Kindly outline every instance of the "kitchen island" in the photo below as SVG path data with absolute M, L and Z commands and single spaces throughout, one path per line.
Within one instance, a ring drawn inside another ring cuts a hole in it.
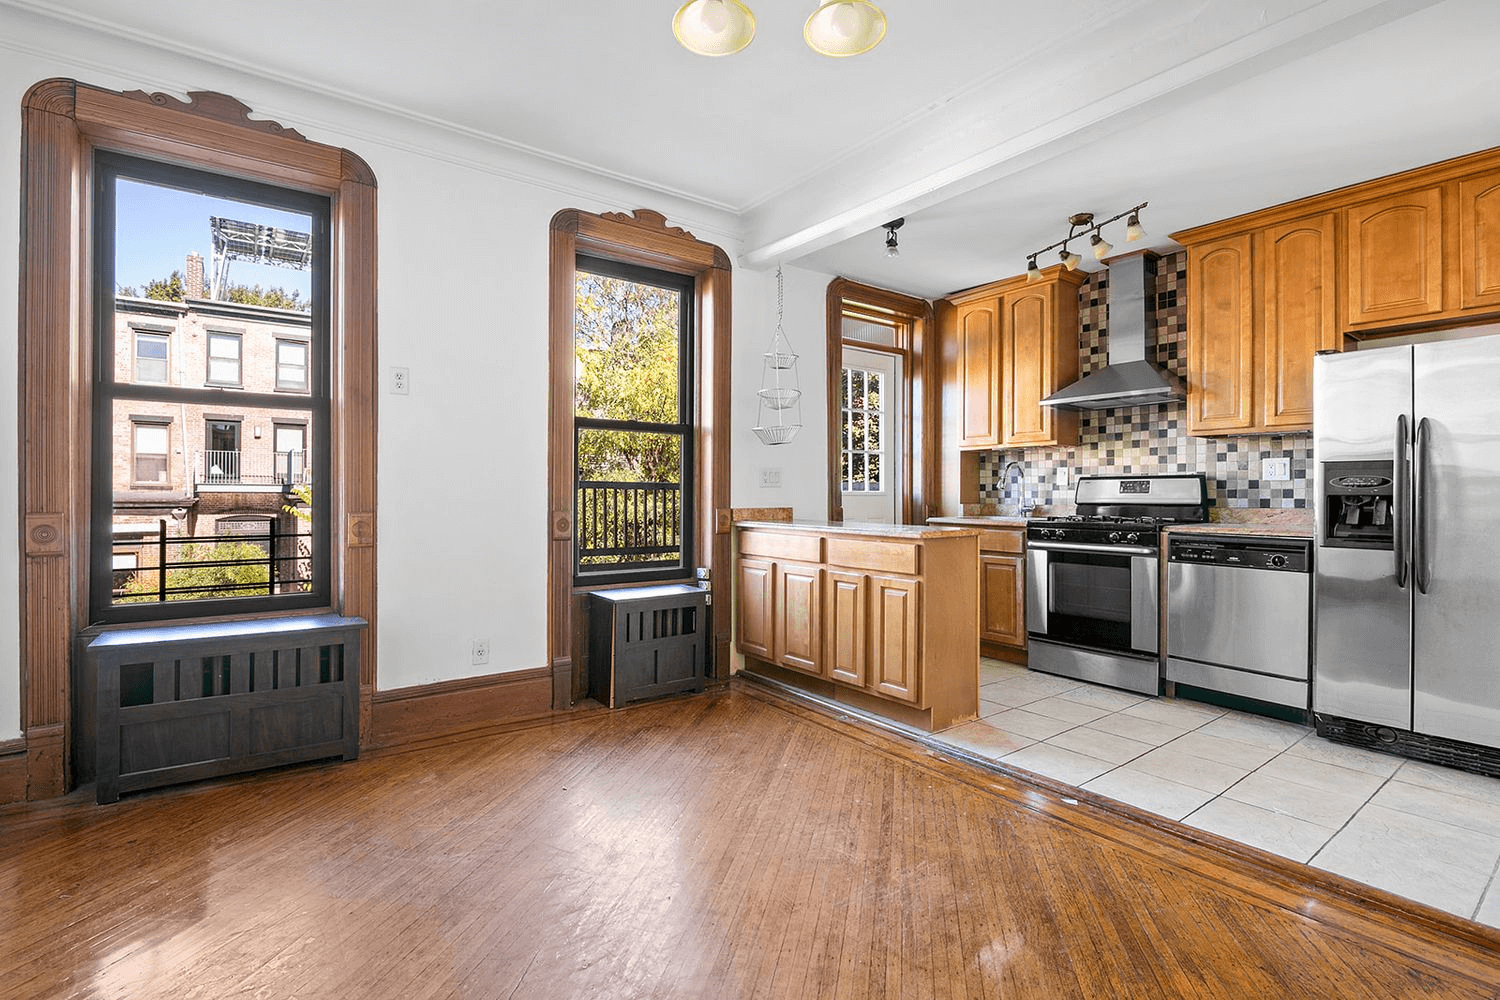
M 978 579 L 978 528 L 857 523 L 744 521 L 736 524 L 736 641 L 747 671 L 925 731 L 938 731 L 977 718 L 979 678 Z

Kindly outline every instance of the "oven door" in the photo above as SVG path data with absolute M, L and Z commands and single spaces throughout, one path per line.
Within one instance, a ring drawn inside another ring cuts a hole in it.
M 1098 546 L 1079 543 L 1027 541 L 1028 632 L 1033 637 L 1080 648 L 1123 654 L 1155 655 L 1159 649 L 1158 550 L 1143 546 L 1116 545 Z

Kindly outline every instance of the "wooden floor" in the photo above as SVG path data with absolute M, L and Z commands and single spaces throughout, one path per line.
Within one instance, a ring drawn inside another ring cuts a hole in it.
M 676 997 L 825 998 L 1500 997 L 1500 936 L 1384 897 L 1364 903 L 1334 879 L 1309 889 L 1289 863 L 1223 852 L 1044 787 L 976 769 L 746 686 L 428 748 L 139 796 L 100 808 L 80 794 L 60 803 L 0 808 L 0 995 L 7 997 L 227 998 Z

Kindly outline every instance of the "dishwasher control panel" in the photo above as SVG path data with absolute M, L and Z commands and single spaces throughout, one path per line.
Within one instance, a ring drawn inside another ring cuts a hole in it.
M 1263 539 L 1212 539 L 1200 537 L 1179 538 L 1169 537 L 1169 562 L 1208 564 L 1296 573 L 1308 573 L 1310 569 L 1310 544 L 1297 540 L 1278 541 Z

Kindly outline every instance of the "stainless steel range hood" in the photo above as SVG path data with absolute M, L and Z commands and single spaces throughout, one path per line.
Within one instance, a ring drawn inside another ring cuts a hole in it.
M 1081 409 L 1105 409 L 1162 404 L 1185 398 L 1181 379 L 1146 360 L 1147 333 L 1153 327 L 1157 257 L 1147 251 L 1118 259 L 1109 265 L 1109 298 L 1107 332 L 1109 349 L 1107 366 L 1088 375 L 1042 400 L 1042 405 Z

